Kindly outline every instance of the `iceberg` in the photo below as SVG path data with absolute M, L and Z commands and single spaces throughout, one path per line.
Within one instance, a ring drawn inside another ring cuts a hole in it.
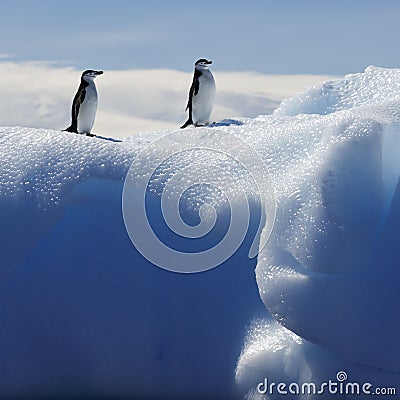
M 259 399 L 280 398 L 280 394 L 264 394 L 256 388 L 264 381 L 321 384 L 345 371 L 349 381 L 370 382 L 377 387 L 395 387 L 400 384 L 398 321 L 395 309 L 400 285 L 397 250 L 400 210 L 400 157 L 400 70 L 370 67 L 363 73 L 348 75 L 343 80 L 327 81 L 283 101 L 275 113 L 251 119 L 226 120 L 209 127 L 138 134 L 120 142 L 50 130 L 14 127 L 0 127 L 0 209 L 2 225 L 0 232 L 1 265 L 0 308 L 0 396 L 5 398 L 58 396 L 81 397 L 205 399 L 236 398 Z M 286 398 L 313 399 L 319 396 L 293 394 Z
M 284 381 L 321 383 L 335 377 L 337 372 L 343 370 L 357 382 L 367 381 L 379 386 L 396 388 L 400 382 L 398 359 L 400 348 L 397 344 L 398 320 L 392 317 L 392 311 L 399 288 L 398 256 L 395 243 L 399 226 L 399 127 L 399 71 L 370 67 L 362 74 L 349 75 L 343 80 L 326 82 L 284 101 L 271 118 L 292 116 L 289 125 L 291 140 L 301 144 L 304 155 L 298 158 L 294 146 L 290 146 L 294 158 L 285 165 L 294 164 L 275 185 L 276 193 L 283 193 L 279 201 L 274 229 L 268 243 L 259 255 L 256 270 L 257 282 L 263 302 L 277 323 L 259 322 L 251 328 L 236 371 L 236 380 L 249 389 L 249 399 L 260 395 L 254 392 L 256 382 L 267 376 Z M 276 350 L 272 345 L 280 338 L 281 346 Z M 299 337 L 297 341 L 291 337 L 294 332 Z M 304 398 L 319 398 L 311 395 Z

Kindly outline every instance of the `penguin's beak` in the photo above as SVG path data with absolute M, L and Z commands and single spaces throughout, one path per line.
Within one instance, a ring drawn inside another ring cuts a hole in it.
M 206 64 L 210 64 L 214 63 L 210 60 L 206 62 Z
M 103 74 L 103 71 L 96 71 L 96 75 L 100 75 Z

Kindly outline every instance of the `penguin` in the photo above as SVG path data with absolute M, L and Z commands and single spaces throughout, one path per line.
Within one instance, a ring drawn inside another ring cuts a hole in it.
M 210 124 L 210 118 L 214 103 L 216 87 L 213 75 L 208 68 L 213 62 L 203 58 L 198 60 L 197 60 L 194 66 L 194 74 L 192 84 L 190 88 L 188 102 L 185 111 L 189 110 L 188 120 L 180 127 L 184 128 L 189 125 L 202 126 Z
M 82 73 L 80 85 L 76 94 L 73 100 L 72 109 L 72 118 L 71 125 L 63 131 L 73 132 L 80 134 L 85 134 L 88 136 L 96 136 L 90 133 L 94 123 L 97 109 L 98 97 L 94 79 L 99 75 L 103 74 L 103 71 L 87 70 Z

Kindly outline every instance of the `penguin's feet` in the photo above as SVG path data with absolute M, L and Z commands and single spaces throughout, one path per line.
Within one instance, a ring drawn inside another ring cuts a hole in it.
M 97 136 L 96 135 L 92 133 L 88 132 L 87 131 L 86 136 L 93 137 Z

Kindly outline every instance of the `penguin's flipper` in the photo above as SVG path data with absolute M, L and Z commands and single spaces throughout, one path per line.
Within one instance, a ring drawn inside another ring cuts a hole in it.
M 185 111 L 189 110 L 189 117 L 185 124 L 180 127 L 182 129 L 188 126 L 189 125 L 193 125 L 192 114 L 192 103 L 193 97 L 197 95 L 199 90 L 199 78 L 202 74 L 200 70 L 195 69 L 195 70 L 191 86 L 189 92 L 188 102 Z
M 199 88 L 199 78 L 202 74 L 200 71 L 196 70 L 195 71 L 192 83 L 189 92 L 189 96 L 187 105 L 185 111 L 186 111 L 191 108 L 193 96 L 195 96 L 198 94 Z
M 74 98 L 73 101 L 71 112 L 71 125 L 67 128 L 62 131 L 66 131 L 74 133 L 78 133 L 77 128 L 77 120 L 79 112 L 80 106 L 83 102 L 86 94 L 85 87 L 89 85 L 86 82 L 82 81 Z

